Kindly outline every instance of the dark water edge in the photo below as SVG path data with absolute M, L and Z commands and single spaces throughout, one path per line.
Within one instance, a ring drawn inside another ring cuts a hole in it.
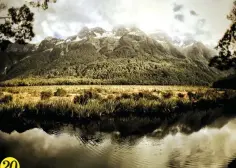
M 179 103 L 176 107 L 166 106 L 155 108 L 155 107 L 145 110 L 141 107 L 135 107 L 135 109 L 127 109 L 123 107 L 112 113 L 105 113 L 101 115 L 97 113 L 93 113 L 90 115 L 81 115 L 78 113 L 74 114 L 70 109 L 64 112 L 63 113 L 59 106 L 58 109 L 50 109 L 50 107 L 39 106 L 39 109 L 31 109 L 27 107 L 22 108 L 15 107 L 6 109 L 4 108 L 0 108 L 0 130 L 7 133 L 10 133 L 15 130 L 21 132 L 34 128 L 40 128 L 47 132 L 59 129 L 65 125 L 73 125 L 73 127 L 81 129 L 86 134 L 92 134 L 96 132 L 103 132 L 108 133 L 115 132 L 119 132 L 122 137 L 136 135 L 140 136 L 147 135 L 154 132 L 158 129 L 162 129 L 164 131 L 160 133 L 160 137 L 164 137 L 166 134 L 180 132 L 187 134 L 197 131 L 206 126 L 211 124 L 216 120 L 222 117 L 227 118 L 232 118 L 236 116 L 236 97 L 229 99 L 204 100 L 194 103 L 185 104 Z
M 8 122 L 8 127 L 2 127 L 2 122 L 0 123 L 2 131 L 12 133 L 3 138 L 0 130 L 0 161 L 9 155 L 19 159 L 23 167 L 40 168 L 38 167 L 52 168 L 69 166 L 73 168 L 79 167 L 83 168 L 94 167 L 108 168 L 113 167 L 107 161 L 111 152 L 113 157 L 118 157 L 112 159 L 112 165 L 121 166 L 117 162 L 124 161 L 125 167 L 158 167 L 162 168 L 162 166 L 153 166 L 161 164 L 157 156 L 156 160 L 150 155 L 144 155 L 146 159 L 152 161 L 145 163 L 145 159 L 138 160 L 132 157 L 133 161 L 129 165 L 126 159 L 122 159 L 122 155 L 127 153 L 127 157 L 131 157 L 129 153 L 129 148 L 139 150 L 135 154 L 139 156 L 143 152 L 151 150 L 150 153 L 157 153 L 155 148 L 150 145 L 140 148 L 140 142 L 145 137 L 149 137 L 149 144 L 150 139 L 156 142 L 161 141 L 167 137 L 172 137 L 172 141 L 178 141 L 179 132 L 187 137 L 198 137 L 199 134 L 206 125 L 208 129 L 219 130 L 236 117 L 234 116 L 222 116 L 222 109 L 216 109 L 208 111 L 195 113 L 203 116 L 197 120 L 197 118 L 192 111 L 181 117 L 175 122 L 161 121 L 157 119 L 150 119 L 132 118 L 109 119 L 98 121 L 88 121 L 80 124 L 70 123 L 63 123 L 52 121 L 37 121 L 20 118 Z M 214 155 L 210 149 L 206 148 L 195 149 L 188 145 L 188 139 L 184 138 L 182 140 L 185 146 L 182 150 L 175 146 L 176 148 L 171 149 L 167 164 L 164 168 L 181 168 L 184 162 L 183 168 L 197 168 L 202 166 L 196 166 L 199 161 L 204 157 L 210 160 L 205 163 L 206 165 L 212 163 L 213 156 L 220 154 L 217 148 Z M 76 136 L 79 141 L 83 143 L 85 147 L 80 146 L 78 150 L 71 145 L 73 139 L 69 138 L 68 140 L 61 141 L 61 134 L 64 133 L 71 136 Z M 219 160 L 222 165 L 218 165 L 217 168 L 235 168 L 235 160 L 232 158 L 223 158 Z M 104 146 L 104 142 L 108 139 L 106 135 L 111 135 L 111 144 L 118 147 L 118 154 L 113 150 L 109 153 L 109 148 L 105 150 L 96 146 Z M 51 135 L 55 137 L 53 143 L 58 144 L 46 150 L 42 147 L 48 144 L 47 140 Z M 33 128 L 39 128 L 45 131 L 44 137 L 40 137 L 38 131 L 32 132 L 27 132 Z M 204 147 L 208 145 L 204 138 L 198 140 L 193 138 L 196 144 L 203 144 Z M 191 150 L 189 158 L 180 158 L 186 156 L 180 151 Z M 54 153 L 52 150 L 58 151 L 60 148 L 64 149 L 54 157 L 47 153 Z M 195 152 L 203 153 L 198 162 Z M 224 145 L 220 143 L 220 137 L 215 137 L 219 142 L 219 146 L 224 150 Z M 208 117 L 208 121 L 200 124 L 198 122 Z M 195 121 L 195 123 L 191 122 L 191 125 L 183 121 Z M 53 149 L 59 145 L 59 149 Z M 209 156 L 203 156 L 209 152 Z M 214 136 L 209 132 L 209 136 Z M 19 134 L 14 133 L 16 130 Z
M 236 116 L 234 113 L 229 113 L 223 108 L 216 108 L 214 109 L 203 110 L 195 111 L 189 111 L 178 115 L 174 115 L 168 118 L 152 117 L 145 116 L 143 117 L 134 116 L 122 117 L 115 117 L 105 116 L 98 118 L 82 118 L 75 120 L 69 120 L 59 121 L 51 119 L 43 118 L 33 118 L 1 116 L 0 125 L 0 131 L 8 133 L 15 131 L 21 133 L 34 128 L 39 128 L 43 130 L 48 133 L 54 133 L 61 130 L 64 126 L 71 126 L 76 130 L 77 128 L 81 130 L 82 133 L 85 137 L 88 136 L 94 135 L 98 132 L 108 133 L 119 132 L 119 136 L 123 138 L 131 136 L 137 136 L 141 137 L 146 135 L 155 137 L 162 138 L 169 134 L 174 134 L 180 132 L 186 134 L 190 134 L 199 130 L 207 126 L 216 128 L 220 128 L 225 125 L 228 121 Z
M 225 126 L 228 122 L 236 117 L 235 108 L 236 104 L 235 98 L 229 100 L 225 100 L 209 103 L 205 103 L 206 105 L 186 111 L 182 111 L 178 110 L 173 112 L 165 113 L 167 115 L 158 116 L 157 114 L 153 115 L 149 115 L 150 113 L 140 115 L 125 115 L 125 113 L 119 113 L 114 115 L 95 116 L 75 118 L 66 117 L 58 117 L 43 115 L 34 116 L 30 111 L 26 111 L 25 115 L 16 115 L 20 113 L 11 113 L 7 111 L 0 113 L 0 132 L 11 133 L 14 131 L 24 134 L 28 130 L 36 128 L 42 129 L 44 131 L 49 135 L 59 135 L 65 127 L 70 127 L 73 132 L 79 132 L 79 139 L 85 144 L 102 144 L 106 138 L 103 133 L 107 133 L 112 135 L 112 141 L 117 144 L 127 143 L 131 146 L 135 145 L 139 140 L 146 136 L 160 140 L 170 135 L 175 135 L 179 133 L 190 135 L 206 127 L 219 129 Z M 0 152 L 1 150 L 0 160 L 7 156 L 7 152 L 11 147 L 0 144 Z M 173 159 L 168 162 L 170 168 L 175 168 L 178 163 L 177 161 Z M 235 167 L 235 161 L 232 157 L 228 167 Z M 174 152 L 173 157 L 176 158 L 175 154 L 179 152 Z M 203 108 L 207 106 L 207 108 Z
M 236 129 L 236 118 L 231 119 L 221 117 L 205 128 L 191 134 L 186 135 L 181 133 L 169 134 L 162 138 L 155 136 L 138 136 L 120 137 L 117 132 L 109 133 L 110 134 L 98 132 L 92 135 L 84 135 L 83 131 L 77 128 L 73 128 L 73 125 L 65 125 L 55 130 L 51 130 L 47 133 L 40 129 L 32 129 L 21 133 L 13 132 L 10 134 L 0 132 L 0 160 L 8 156 L 12 156 L 18 159 L 24 168 L 37 168 L 41 167 L 48 168 L 60 168 L 68 166 L 72 168 L 90 168 L 94 167 L 109 168 L 113 167 L 130 168 L 142 167 L 147 168 L 205 168 L 211 167 L 222 168 L 234 168 L 236 161 L 232 159 L 236 156 L 235 137 Z

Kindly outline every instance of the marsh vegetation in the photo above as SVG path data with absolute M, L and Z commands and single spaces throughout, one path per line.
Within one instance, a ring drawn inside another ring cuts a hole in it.
M 19 129 L 24 125 L 22 129 L 37 127 L 44 122 L 49 123 L 74 124 L 88 131 L 94 132 L 98 131 L 107 132 L 119 131 L 124 135 L 140 134 L 141 135 L 149 133 L 160 127 L 165 127 L 166 131 L 173 131 L 171 126 L 181 125 L 178 129 L 183 132 L 188 133 L 196 131 L 209 124 L 220 117 L 227 117 L 233 115 L 233 110 L 235 106 L 236 99 L 235 98 L 236 92 L 232 90 L 219 90 L 201 87 L 167 86 L 90 86 L 84 86 L 51 86 L 17 87 L 7 87 L 1 88 L 0 109 L 0 114 L 3 121 L 0 125 L 2 129 L 10 130 Z

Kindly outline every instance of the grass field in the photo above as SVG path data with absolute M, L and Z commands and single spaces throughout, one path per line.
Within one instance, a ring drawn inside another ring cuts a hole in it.
M 0 87 L 0 118 L 2 119 L 0 123 L 0 128 L 4 128 L 6 131 L 18 129 L 22 130 L 26 130 L 30 128 L 34 128 L 39 123 L 50 122 L 63 124 L 66 123 L 80 124 L 80 128 L 84 128 L 86 133 L 88 130 L 97 131 L 103 131 L 107 132 L 118 131 L 124 134 L 130 135 L 135 134 L 145 134 L 152 131 L 161 126 L 167 129 L 171 129 L 171 125 L 176 124 L 187 125 L 183 127 L 183 131 L 188 132 L 191 130 L 197 130 L 211 123 L 216 119 L 222 116 L 233 115 L 236 108 L 236 91 L 232 90 L 220 90 L 204 87 L 178 86 L 136 86 L 102 85 L 78 85 L 68 86 L 64 85 L 60 86 L 33 86 L 11 87 Z
M 154 110 L 159 109 L 155 106 L 160 106 L 164 105 L 167 107 L 171 106 L 171 108 L 176 106 L 176 103 L 182 103 L 186 104 L 204 100 L 207 101 L 214 101 L 217 99 L 226 97 L 234 94 L 234 91 L 221 91 L 205 87 L 177 86 L 149 86 L 127 85 L 73 85 L 64 85 L 58 86 L 32 86 L 10 87 L 0 87 L 0 107 L 4 107 L 4 109 L 25 108 L 25 106 L 29 106 L 33 108 L 38 108 L 38 104 L 47 106 L 53 109 L 61 108 L 62 105 L 66 106 L 67 110 L 72 110 L 81 113 L 81 111 L 92 112 L 92 113 L 103 112 L 109 113 L 114 110 L 108 110 L 111 109 L 117 109 L 118 105 L 122 104 L 132 111 L 135 111 L 135 107 L 139 106 L 142 108 L 148 108 Z
M 133 85 L 78 85 L 59 85 L 61 86 L 56 85 L 52 86 L 30 86 L 8 87 L 0 87 L 0 91 L 5 95 L 12 95 L 14 101 L 12 102 L 23 103 L 40 102 L 41 100 L 40 96 L 42 92 L 48 92 L 55 93 L 58 89 L 65 90 L 66 94 L 62 96 L 51 96 L 49 101 L 62 100 L 68 100 L 68 101 L 72 100 L 74 96 L 83 94 L 86 91 L 90 91 L 99 94 L 103 98 L 112 97 L 117 97 L 123 94 L 128 94 L 143 93 L 151 95 L 156 95 L 156 98 L 161 97 L 161 94 L 169 93 L 173 94 L 171 97 L 172 99 L 178 97 L 178 94 L 181 93 L 185 95 L 189 92 L 205 92 L 213 89 L 205 87 L 180 86 L 155 86 Z

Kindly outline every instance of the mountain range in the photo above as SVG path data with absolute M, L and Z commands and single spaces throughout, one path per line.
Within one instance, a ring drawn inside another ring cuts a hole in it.
M 5 51 L 0 51 L 0 81 L 18 78 L 36 77 L 49 78 L 60 78 L 71 77 L 91 79 L 100 79 L 106 81 L 112 81 L 111 84 L 158 84 L 163 85 L 167 84 L 176 85 L 208 85 L 226 75 L 226 74 L 208 66 L 209 59 L 215 55 L 216 51 L 199 42 L 190 39 L 184 42 L 177 39 L 173 39 L 163 32 L 156 32 L 148 34 L 137 28 L 116 27 L 111 31 L 107 31 L 99 27 L 89 29 L 85 26 L 78 34 L 64 39 L 59 39 L 51 37 L 46 38 L 38 44 L 28 44 L 24 45 L 16 44 L 10 44 Z

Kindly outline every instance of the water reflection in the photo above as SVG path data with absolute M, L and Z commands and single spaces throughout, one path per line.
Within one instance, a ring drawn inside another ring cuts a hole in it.
M 125 139 L 119 139 L 119 133 L 108 134 L 98 133 L 89 139 L 88 137 L 83 137 L 79 129 L 75 130 L 69 126 L 64 128 L 58 132 L 54 132 L 54 134 L 50 135 L 39 129 L 33 129 L 20 134 L 16 132 L 9 134 L 0 132 L 0 151 L 1 159 L 6 156 L 12 156 L 17 158 L 20 162 L 22 168 L 63 168 L 67 167 L 74 168 L 122 168 L 134 168 L 138 167 L 143 168 L 221 168 L 226 167 L 232 159 L 236 158 L 236 119 L 229 121 L 225 126 L 218 128 L 211 128 L 213 127 L 204 128 L 197 132 L 187 135 L 179 133 L 172 135 L 168 135 L 162 139 L 158 139 L 153 137 L 128 137 Z

